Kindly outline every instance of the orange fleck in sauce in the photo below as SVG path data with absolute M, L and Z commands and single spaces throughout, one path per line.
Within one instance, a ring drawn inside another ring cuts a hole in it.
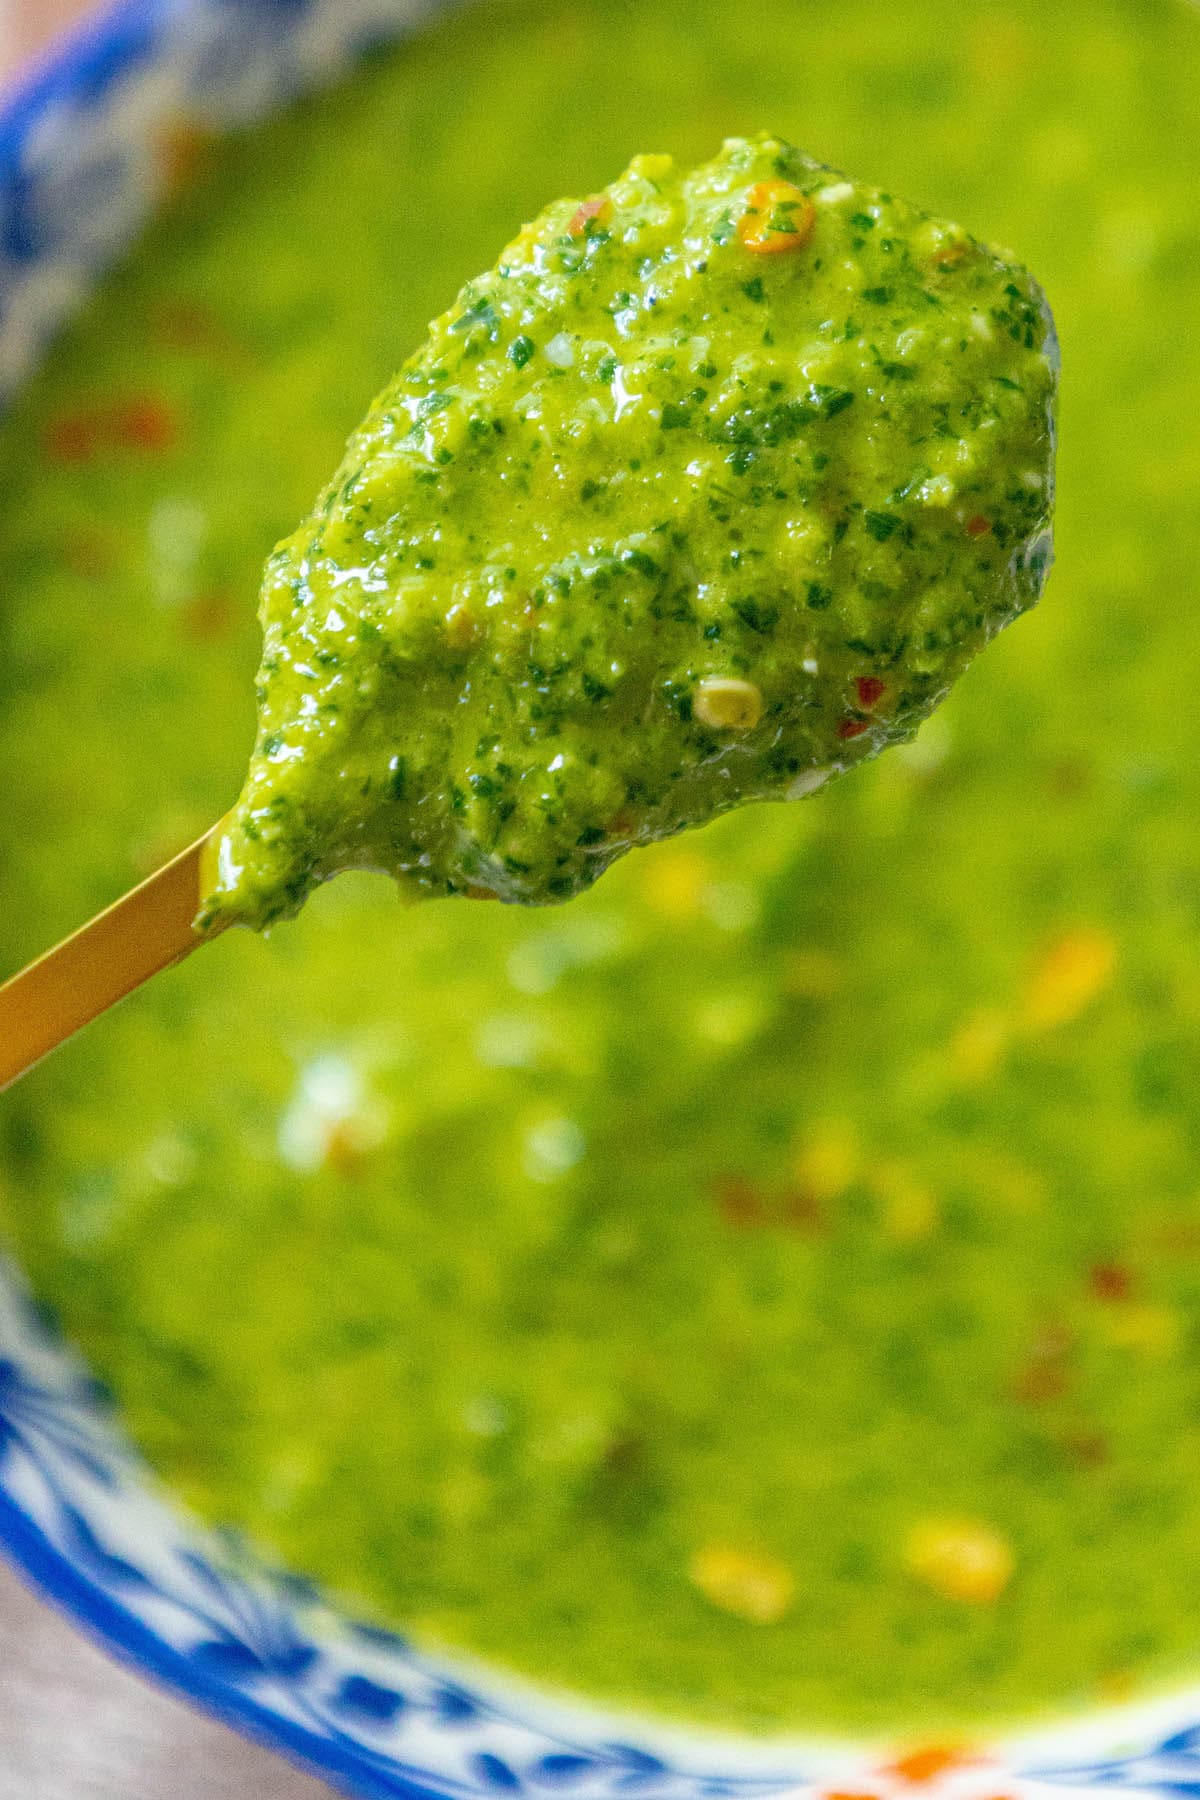
M 613 203 L 607 195 L 599 194 L 590 197 L 579 205 L 569 221 L 567 228 L 569 235 L 576 237 L 587 236 L 590 227 L 601 229 L 611 221 L 613 214 Z
M 812 238 L 816 221 L 816 212 L 812 201 L 794 184 L 780 179 L 756 183 L 748 192 L 746 209 L 738 223 L 737 232 L 741 244 L 752 253 L 771 255 L 794 252 L 803 248 Z

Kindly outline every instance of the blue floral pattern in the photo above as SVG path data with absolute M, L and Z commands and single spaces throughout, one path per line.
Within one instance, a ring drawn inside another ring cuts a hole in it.
M 103 1395 L 31 1306 L 17 1276 L 0 1271 L 0 1542 L 29 1577 L 113 1648 L 199 1703 L 297 1756 L 356 1794 L 483 1800 L 558 1794 L 573 1800 L 759 1800 L 791 1790 L 910 1793 L 881 1767 L 878 1746 L 763 1746 L 625 1720 L 426 1655 L 391 1633 L 349 1618 L 302 1581 L 269 1569 L 238 1542 L 202 1527 L 169 1501 L 123 1439 Z M 143 222 L 163 188 L 162 134 L 181 124 L 213 130 L 254 118 L 341 72 L 368 43 L 409 30 L 434 0 L 126 0 L 71 41 L 0 108 L 0 404 L 29 372 L 48 339 Z M 938 1793 L 959 1800 L 1044 1786 L 1083 1792 L 1117 1787 L 1200 1797 L 1200 1696 L 1182 1696 L 1137 1715 L 1109 1714 L 976 1759 L 980 1774 L 955 1775 Z
M 694 1766 L 595 1728 L 581 1714 L 501 1692 L 503 1684 L 464 1675 L 385 1630 L 342 1617 L 307 1583 L 265 1568 L 235 1537 L 201 1528 L 172 1505 L 122 1439 L 104 1394 L 49 1331 L 11 1276 L 0 1290 L 0 1537 L 40 1584 L 157 1674 L 369 1793 L 423 1792 L 458 1797 L 559 1791 L 581 1796 L 646 1796 L 646 1800 L 757 1800 L 797 1785 L 795 1768 L 708 1770 L 702 1756 Z
M 162 152 L 165 135 L 181 126 L 214 131 L 261 116 L 307 88 L 326 82 L 347 68 L 369 43 L 410 30 L 432 0 L 126 0 L 77 37 L 19 89 L 0 113 L 0 404 L 31 369 L 48 338 L 86 293 L 96 274 L 130 241 L 160 195 L 170 172 Z

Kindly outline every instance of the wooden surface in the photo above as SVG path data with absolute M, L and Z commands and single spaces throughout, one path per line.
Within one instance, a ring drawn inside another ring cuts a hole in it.
M 0 80 L 11 74 L 26 58 L 38 50 L 57 32 L 63 30 L 91 8 L 88 0 L 0 0 Z
M 34 1600 L 0 1564 L 0 1800 L 329 1800 L 330 1789 L 174 1700 L 149 1689 L 86 1642 L 49 1609 Z
M 0 1800 L 328 1800 L 330 1789 L 150 1687 L 108 1659 L 26 1591 L 0 1563 Z M 0 82 L 47 39 L 89 8 L 80 0 L 0 0 Z

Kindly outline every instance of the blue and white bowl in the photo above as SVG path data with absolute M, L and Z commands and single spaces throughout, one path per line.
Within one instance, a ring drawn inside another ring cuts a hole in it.
M 481 1667 L 434 1657 L 345 1615 L 302 1581 L 256 1565 L 242 1548 L 201 1525 L 169 1499 L 131 1448 L 76 1356 L 46 1329 L 15 1271 L 0 1271 L 0 1543 L 31 1582 L 117 1655 L 237 1727 L 290 1754 L 355 1795 L 469 1797 L 561 1794 L 565 1800 L 745 1800 L 788 1792 L 866 1796 L 970 1800 L 1116 1787 L 1200 1797 L 1200 1687 L 1135 1708 L 1108 1711 L 950 1758 L 911 1746 L 809 1741 L 765 1743 L 622 1717 L 510 1681 Z M 437 0 L 127 0 L 70 38 L 0 107 L 0 403 L 26 376 L 59 323 L 136 233 L 154 205 L 162 178 L 156 147 L 173 124 L 219 129 L 258 117 L 341 72 L 369 43 L 415 30 Z

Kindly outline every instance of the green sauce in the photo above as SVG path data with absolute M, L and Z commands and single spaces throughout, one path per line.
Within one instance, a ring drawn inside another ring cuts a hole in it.
M 270 558 L 263 586 L 258 739 L 246 786 L 219 844 L 219 880 L 204 913 L 266 926 L 295 911 L 315 884 L 348 867 L 384 869 L 426 894 L 480 893 L 532 904 L 566 899 L 588 887 L 619 854 L 752 800 L 810 792 L 840 767 L 911 735 L 978 647 L 1036 599 L 1049 558 L 1054 370 L 1049 312 L 1031 279 L 949 227 L 875 190 L 862 190 L 778 139 L 730 140 L 716 160 L 681 175 L 667 156 L 639 157 L 606 193 L 550 206 L 454 304 L 372 407 L 312 514 Z
M 7 1241 L 117 1397 L 137 1439 L 175 1491 L 430 1643 L 465 1646 L 536 1680 L 678 1716 L 771 1729 L 977 1726 L 1194 1674 L 1200 1613 L 1200 1129 L 1200 833 L 1194 705 L 1200 621 L 1186 596 L 1200 557 L 1198 226 L 1200 19 L 1168 0 L 937 0 L 768 8 L 750 0 L 537 0 L 461 14 L 300 111 L 219 150 L 62 340 L 0 431 L 0 946 L 12 968 L 210 824 L 237 790 L 253 735 L 254 592 L 266 552 L 304 515 L 357 419 L 449 296 L 552 194 L 593 194 L 648 135 L 687 165 L 759 120 L 1026 255 L 1050 294 L 1064 347 L 1053 598 L 990 648 L 919 735 L 802 806 L 755 807 L 627 858 L 566 908 L 397 906 L 386 877 L 341 876 L 268 941 L 231 930 L 45 1064 L 0 1103 L 0 1202 Z M 947 1547 L 969 1525 L 982 1572 L 974 1601 L 946 1577 Z

